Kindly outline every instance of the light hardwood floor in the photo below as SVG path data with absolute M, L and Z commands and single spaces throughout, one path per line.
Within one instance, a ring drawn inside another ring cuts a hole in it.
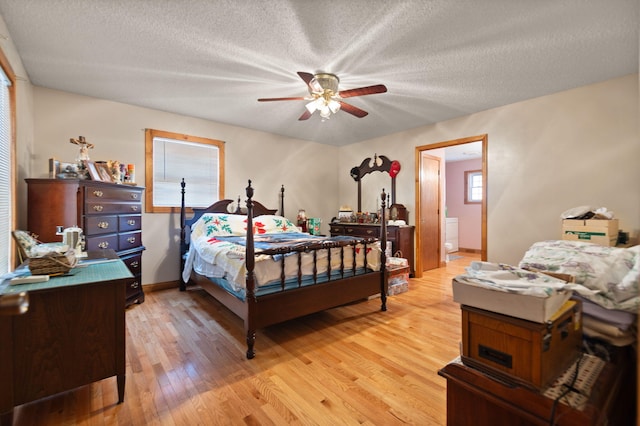
M 243 326 L 240 320 L 201 290 L 183 292 L 173 289 L 147 293 L 145 303 L 127 310 L 127 377 L 124 403 L 118 405 L 115 377 L 62 394 L 15 408 L 13 425 L 225 425 L 283 425 L 288 424 L 348 425 L 352 424 L 389 425 L 397 424 L 442 425 L 446 424 L 446 382 L 436 371 L 458 355 L 461 330 L 460 306 L 452 301 L 451 280 L 480 255 L 461 253 L 463 258 L 450 261 L 446 267 L 426 272 L 421 279 L 411 279 L 409 291 L 389 298 L 387 312 L 379 311 L 379 299 L 364 301 L 273 326 L 257 331 L 256 359 L 246 361 Z

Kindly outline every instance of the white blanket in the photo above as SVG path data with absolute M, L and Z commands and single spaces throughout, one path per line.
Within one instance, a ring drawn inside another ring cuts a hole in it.
M 606 247 L 590 243 L 560 240 L 552 240 L 534 243 L 525 254 L 519 264 L 520 268 L 526 269 L 531 268 L 543 271 L 568 274 L 574 276 L 577 285 L 572 288 L 582 296 L 607 309 L 614 309 L 636 313 L 640 305 L 640 299 L 638 293 L 638 288 L 640 277 L 640 245 L 628 248 Z

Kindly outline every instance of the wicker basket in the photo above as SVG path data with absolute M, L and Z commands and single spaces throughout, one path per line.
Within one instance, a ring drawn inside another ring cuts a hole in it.
M 28 262 L 28 266 L 33 276 L 34 275 L 55 275 L 64 274 L 68 272 L 77 265 L 77 260 L 74 251 L 70 250 L 63 254 L 55 253 L 51 253 L 45 256 L 29 258 Z

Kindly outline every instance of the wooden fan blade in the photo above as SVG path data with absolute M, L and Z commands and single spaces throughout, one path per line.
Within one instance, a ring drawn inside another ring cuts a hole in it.
M 323 88 L 315 79 L 315 76 L 312 74 L 304 72 L 298 72 L 298 74 L 305 82 L 309 88 L 312 93 L 322 93 L 324 89 Z
M 308 86 L 310 82 L 314 77 L 314 75 L 309 73 L 303 72 L 299 72 L 297 73 Z
M 374 94 L 383 93 L 387 92 L 386 86 L 380 84 L 376 85 L 358 88 L 342 91 L 340 91 L 338 95 L 342 98 L 347 98 L 356 96 L 360 96 Z
M 303 97 L 284 97 L 280 98 L 262 98 L 258 99 L 259 102 L 274 101 L 281 101 L 300 100 L 304 100 L 307 98 Z
M 362 118 L 369 114 L 365 111 L 359 108 L 347 103 L 341 101 L 337 101 L 339 102 L 341 106 L 341 110 L 353 115 L 359 118 Z
M 305 110 L 305 112 L 300 116 L 298 120 L 300 120 L 300 121 L 309 119 L 312 115 L 312 113 L 307 110 Z

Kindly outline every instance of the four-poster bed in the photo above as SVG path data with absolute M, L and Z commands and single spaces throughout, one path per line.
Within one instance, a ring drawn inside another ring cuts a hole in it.
M 198 285 L 243 320 L 247 346 L 246 356 L 249 360 L 255 356 L 254 347 L 257 329 L 381 294 L 381 311 L 386 311 L 387 285 L 385 262 L 386 224 L 383 219 L 380 224 L 380 239 L 352 237 L 320 237 L 303 234 L 287 219 L 253 199 L 253 190 L 250 180 L 246 190 L 246 212 L 242 213 L 239 202 L 232 214 L 228 210 L 234 200 L 221 200 L 204 209 L 193 208 L 194 215 L 186 220 L 185 185 L 183 180 L 182 185 L 181 232 L 181 262 L 183 273 L 180 290 L 184 291 L 188 282 Z M 381 196 L 382 216 L 385 217 L 386 195 L 383 189 Z M 281 191 L 280 213 L 283 212 L 284 186 Z M 238 230 L 241 223 L 243 236 Z

